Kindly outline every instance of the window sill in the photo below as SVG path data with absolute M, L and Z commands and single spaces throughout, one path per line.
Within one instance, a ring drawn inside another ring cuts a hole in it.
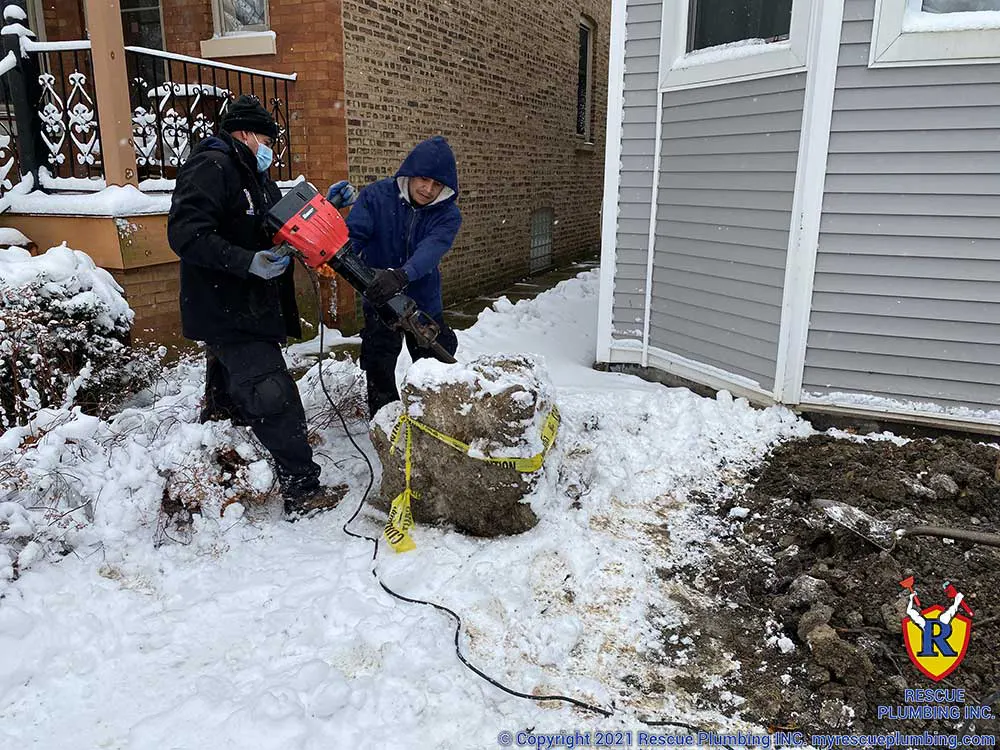
M 589 141 L 577 140 L 575 147 L 575 151 L 578 153 L 593 153 L 595 150 L 595 144 Z
M 747 44 L 743 46 L 721 47 L 687 54 L 675 60 L 661 81 L 661 91 L 679 90 L 801 72 L 806 68 L 804 50 L 792 46 L 789 41 L 764 44 Z
M 276 55 L 276 33 L 271 31 L 214 37 L 200 42 L 202 58 L 218 58 L 263 55 Z
M 873 28 L 869 68 L 887 67 L 976 64 L 995 62 L 1000 58 L 1000 32 L 994 12 L 977 12 L 946 14 L 928 14 L 909 10 L 906 0 L 880 0 Z M 946 15 L 954 15 L 955 19 L 947 19 Z

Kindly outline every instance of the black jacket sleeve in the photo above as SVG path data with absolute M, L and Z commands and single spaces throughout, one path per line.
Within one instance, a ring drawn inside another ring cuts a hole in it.
M 227 205 L 227 177 L 224 167 L 212 153 L 194 155 L 178 174 L 168 221 L 168 240 L 173 251 L 185 261 L 198 266 L 226 272 L 245 278 L 255 253 L 228 241 L 219 234 L 219 230 L 230 217 Z

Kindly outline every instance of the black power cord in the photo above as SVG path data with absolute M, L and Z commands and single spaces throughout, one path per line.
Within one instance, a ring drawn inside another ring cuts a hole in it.
M 518 691 L 506 686 L 471 663 L 461 651 L 460 642 L 462 619 L 456 612 L 441 604 L 405 596 L 395 591 L 383 582 L 375 565 L 380 549 L 380 539 L 351 531 L 348 527 L 355 521 L 367 499 L 375 482 L 375 471 L 370 459 L 354 438 L 340 409 L 328 391 L 323 375 L 324 345 L 324 327 L 321 308 L 318 312 L 319 348 L 318 378 L 324 395 L 340 421 L 346 435 L 357 453 L 365 462 L 369 475 L 368 484 L 357 507 L 342 528 L 345 534 L 360 540 L 366 540 L 373 543 L 372 574 L 381 588 L 393 597 L 403 602 L 431 607 L 450 616 L 455 621 L 454 643 L 457 657 L 469 670 L 499 689 L 513 696 L 538 702 L 549 701 L 561 701 L 606 717 L 612 716 L 614 712 L 571 697 L 559 695 L 535 695 Z M 317 275 L 303 263 L 312 280 L 318 306 L 322 305 Z
M 561 695 L 538 695 L 525 693 L 506 686 L 470 662 L 462 652 L 460 645 L 462 619 L 457 613 L 442 604 L 405 596 L 393 590 L 380 578 L 376 565 L 380 548 L 380 539 L 351 531 L 348 527 L 354 522 L 364 505 L 374 485 L 375 473 L 371 460 L 354 438 L 340 409 L 328 391 L 323 375 L 324 347 L 324 327 L 322 309 L 322 301 L 317 274 L 303 263 L 303 267 L 311 279 L 317 302 L 317 313 L 319 336 L 318 380 L 325 397 L 337 416 L 349 441 L 365 463 L 369 474 L 368 484 L 354 512 L 341 528 L 346 535 L 373 543 L 372 574 L 380 587 L 391 596 L 403 602 L 431 607 L 450 616 L 455 622 L 454 639 L 455 653 L 460 662 L 476 675 L 500 690 L 512 696 L 537 702 L 556 701 L 566 703 L 607 718 L 615 714 L 614 709 L 603 708 L 572 697 Z M 682 729 L 692 734 L 708 731 L 704 728 L 678 721 L 639 718 L 640 723 L 652 727 L 668 727 Z

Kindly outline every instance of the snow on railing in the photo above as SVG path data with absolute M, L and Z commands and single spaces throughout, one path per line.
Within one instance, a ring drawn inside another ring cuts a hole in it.
M 42 53 L 91 50 L 91 40 L 73 40 L 53 42 L 41 42 L 26 38 L 22 38 L 21 43 L 22 51 L 26 53 Z
M 22 19 L 23 9 L 9 5 L 4 11 L 7 54 L 0 59 L 0 85 L 9 88 L 5 74 L 16 69 L 22 73 L 15 82 L 15 104 L 0 115 L 0 152 L 0 196 L 11 189 L 21 158 L 32 175 L 42 168 L 39 181 L 46 189 L 65 192 L 92 191 L 103 185 L 103 155 L 97 115 L 97 88 L 101 82 L 92 79 L 91 42 L 85 39 L 51 42 L 36 41 L 29 29 L 14 28 Z M 289 92 L 298 75 L 273 72 L 136 46 L 125 47 L 132 116 L 132 134 L 139 179 L 143 184 L 168 185 L 199 142 L 217 131 L 231 100 L 244 93 L 256 96 L 278 122 L 273 173 L 277 180 L 291 180 L 292 163 L 289 128 L 290 119 Z M 41 123 L 38 136 L 17 143 L 14 110 L 29 112 L 27 119 Z
M 174 177 L 174 170 L 186 161 L 196 144 L 216 132 L 231 100 L 241 94 L 255 95 L 278 123 L 278 137 L 274 146 L 275 159 L 273 173 L 276 179 L 290 179 L 292 166 L 289 127 L 289 85 L 296 80 L 296 75 L 275 73 L 136 46 L 125 47 L 133 114 L 133 137 L 140 180 L 168 179 Z
M 17 59 L 13 51 L 9 51 L 5 57 L 0 62 L 0 75 L 3 75 L 16 67 L 17 63 Z
M 297 80 L 297 73 L 287 74 L 278 73 L 224 63 L 155 49 L 136 46 L 126 46 L 124 50 L 158 58 L 224 70 L 282 80 L 293 81 Z

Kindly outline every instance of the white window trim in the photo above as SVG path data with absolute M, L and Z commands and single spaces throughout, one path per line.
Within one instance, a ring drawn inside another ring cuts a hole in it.
M 605 140 L 604 179 L 604 192 L 601 216 L 601 255 L 596 356 L 597 362 L 610 362 L 613 334 L 614 300 L 621 165 L 623 121 L 626 23 L 626 0 L 612 0 L 611 7 L 609 64 L 607 94 L 607 114 Z
M 1000 28 L 947 31 L 904 31 L 904 24 L 908 8 L 917 9 L 921 6 L 920 0 L 877 0 L 876 4 L 869 63 L 870 68 L 940 65 L 978 64 L 997 61 L 1000 57 Z
M 794 0 L 789 37 L 786 41 L 744 47 L 746 54 L 737 57 L 727 56 L 722 59 L 714 59 L 722 48 L 718 47 L 687 53 L 690 0 L 663 0 L 663 8 L 659 80 L 661 92 L 694 88 L 718 84 L 751 80 L 805 71 L 807 66 L 812 12 L 819 3 L 814 0 Z

